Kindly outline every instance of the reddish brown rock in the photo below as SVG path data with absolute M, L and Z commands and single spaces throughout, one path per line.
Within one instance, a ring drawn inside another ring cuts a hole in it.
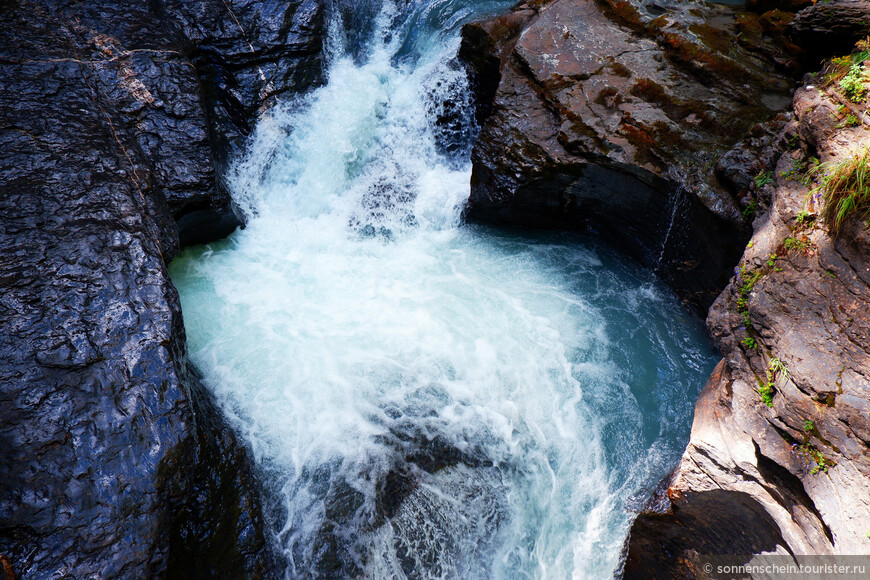
M 556 0 L 522 3 L 510 15 L 464 27 L 462 55 L 470 65 L 485 118 L 474 152 L 469 217 L 481 221 L 535 227 L 596 230 L 658 272 L 690 302 L 706 307 L 720 290 L 745 241 L 738 203 L 722 188 L 713 170 L 718 159 L 757 122 L 768 118 L 787 105 L 790 82 L 776 67 L 790 64 L 786 55 L 771 47 L 760 24 L 752 32 L 733 10 L 709 6 L 667 9 L 652 8 L 621 1 Z

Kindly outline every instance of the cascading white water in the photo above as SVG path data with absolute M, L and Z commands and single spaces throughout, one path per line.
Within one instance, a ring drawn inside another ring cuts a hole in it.
M 173 279 L 180 290 L 191 355 L 253 452 L 276 509 L 271 511 L 277 542 L 287 558 L 287 576 L 510 578 L 609 577 L 617 567 L 630 518 L 627 504 L 647 491 L 673 465 L 686 441 L 694 399 L 714 361 L 700 327 L 652 277 L 592 240 L 567 235 L 521 234 L 460 225 L 460 212 L 468 195 L 470 116 L 465 75 L 453 62 L 459 22 L 508 3 L 434 0 L 380 8 L 365 54 L 350 58 L 342 48 L 340 23 L 334 21 L 329 82 L 303 100 L 275 108 L 259 125 L 247 156 L 238 162 L 230 179 L 234 197 L 250 218 L 247 227 L 223 242 L 188 250 L 171 265 Z

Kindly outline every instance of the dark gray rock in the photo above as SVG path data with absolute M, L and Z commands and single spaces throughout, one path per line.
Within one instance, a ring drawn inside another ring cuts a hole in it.
M 229 197 L 219 184 L 220 164 L 243 139 L 263 105 L 308 87 L 320 78 L 322 8 L 314 2 L 165 1 L 142 3 L 12 1 L 0 5 L 0 313 L 0 556 L 20 577 L 274 577 L 276 557 L 268 540 L 257 483 L 245 447 L 241 445 L 187 362 L 179 301 L 165 268 L 182 243 L 213 240 L 237 227 Z
M 762 14 L 774 10 L 789 12 L 793 13 L 813 4 L 813 0 L 747 0 L 745 7 L 748 10 Z
M 825 2 L 817 2 L 799 12 L 789 26 L 789 35 L 795 42 L 811 54 L 821 58 L 846 54 L 850 53 L 856 42 L 870 34 L 870 0 L 830 0 Z

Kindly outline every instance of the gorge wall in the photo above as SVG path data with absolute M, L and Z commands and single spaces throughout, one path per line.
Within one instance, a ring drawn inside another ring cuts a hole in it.
M 836 163 L 860 153 L 869 141 L 867 107 L 849 100 L 823 73 L 807 78 L 791 104 L 791 80 L 803 63 L 819 67 L 818 57 L 849 51 L 867 32 L 870 15 L 866 1 L 819 3 L 793 15 L 807 3 L 749 3 L 754 13 L 701 4 L 661 7 L 632 2 L 559 0 L 520 3 L 511 14 L 465 27 L 462 52 L 476 81 L 482 128 L 474 153 L 469 219 L 522 226 L 590 230 L 608 238 L 653 269 L 702 313 L 710 306 L 707 324 L 724 357 L 698 400 L 690 443 L 680 464 L 632 526 L 624 572 L 627 577 L 693 577 L 702 575 L 697 558 L 704 554 L 862 554 L 870 553 L 868 453 L 868 275 L 870 256 L 865 222 L 855 219 L 836 237 L 819 216 L 823 205 L 815 189 Z
M 232 148 L 240 143 L 261 107 L 319 81 L 323 12 L 318 2 L 231 2 L 217 1 L 125 3 L 32 1 L 0 2 L 0 288 L 0 547 L 3 569 L 24 578 L 275 576 L 259 496 L 248 457 L 188 363 L 179 301 L 165 268 L 182 244 L 205 241 L 228 234 L 239 223 L 217 176 Z
M 708 325 L 724 357 L 698 402 L 692 436 L 684 458 L 649 509 L 636 520 L 627 547 L 626 574 L 695 575 L 696 554 L 784 550 L 821 553 L 870 552 L 868 355 L 869 239 L 862 222 L 849 222 L 838 238 L 829 234 L 802 178 L 814 156 L 825 162 L 848 158 L 867 137 L 867 113 L 810 77 L 795 95 L 793 115 L 786 115 L 799 46 L 816 57 L 823 47 L 846 51 L 867 29 L 868 2 L 837 0 L 807 8 L 788 24 L 804 2 L 750 2 L 751 13 L 697 3 L 670 6 L 613 0 L 531 0 L 504 16 L 465 27 L 461 54 L 475 78 L 481 133 L 475 149 L 469 219 L 502 224 L 589 230 L 603 235 L 662 276 L 697 310 L 710 310 Z M 248 452 L 238 441 L 187 362 L 180 306 L 165 267 L 181 246 L 220 238 L 240 224 L 219 175 L 264 108 L 322 81 L 324 7 L 319 1 L 165 0 L 121 6 L 95 1 L 46 2 L 0 1 L 0 359 L 0 564 L 21 577 L 275 576 L 275 561 Z M 354 27 L 353 2 L 336 2 L 348 27 Z M 772 379 L 769 407 L 758 391 Z M 858 125 L 837 127 L 848 114 L 856 115 Z M 683 559 L 660 560 L 662 553 L 683 554 Z
M 461 52 L 476 80 L 482 130 L 472 155 L 473 169 L 469 219 L 534 227 L 557 227 L 598 232 L 665 278 L 687 302 L 704 312 L 721 289 L 750 232 L 742 221 L 737 188 L 717 167 L 719 159 L 752 125 L 785 108 L 791 83 L 787 75 L 797 66 L 788 52 L 774 47 L 769 35 L 779 37 L 785 22 L 769 16 L 759 17 L 704 3 L 688 3 L 662 9 L 642 2 L 565 0 L 525 2 L 503 17 L 465 27 Z
M 638 517 L 631 532 L 625 575 L 645 576 L 651 568 L 666 576 L 698 575 L 697 554 L 748 554 L 777 551 L 795 554 L 870 554 L 870 346 L 870 236 L 864 219 L 848 219 L 838 237 L 823 220 L 824 199 L 816 189 L 819 180 L 837 164 L 864 154 L 870 140 L 866 105 L 856 105 L 820 75 L 808 77 L 794 97 L 795 117 L 767 147 L 780 153 L 760 194 L 766 209 L 754 222 L 754 234 L 727 288 L 711 307 L 706 323 L 724 356 L 697 403 L 691 439 L 681 463 L 661 491 L 657 508 Z M 753 543 L 740 542 L 740 537 L 748 528 L 757 531 Z M 717 522 L 706 517 L 711 512 L 719 514 Z M 735 504 L 745 507 L 735 514 Z

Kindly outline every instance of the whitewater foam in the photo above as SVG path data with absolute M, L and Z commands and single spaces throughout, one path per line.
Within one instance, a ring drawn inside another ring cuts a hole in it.
M 629 520 L 625 501 L 656 482 L 677 458 L 687 436 L 693 401 L 714 361 L 701 329 L 650 276 L 595 242 L 569 235 L 501 232 L 459 223 L 470 175 L 468 148 L 474 130 L 465 75 L 454 63 L 458 24 L 473 14 L 474 3 L 442 1 L 380 10 L 366 56 L 344 54 L 334 38 L 328 84 L 307 96 L 275 108 L 259 123 L 246 157 L 238 161 L 228 181 L 249 225 L 223 242 L 186 250 L 170 267 L 180 292 L 192 358 L 251 449 L 268 488 L 277 543 L 287 558 L 287 576 L 448 577 L 607 577 L 614 572 Z

